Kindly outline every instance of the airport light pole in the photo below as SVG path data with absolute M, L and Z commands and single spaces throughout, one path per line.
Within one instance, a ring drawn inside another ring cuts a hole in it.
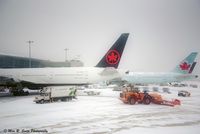
M 29 44 L 29 67 L 30 69 L 32 65 L 31 64 L 31 44 L 35 42 L 30 40 L 26 42 Z
M 65 61 L 67 61 L 67 51 L 70 50 L 66 48 L 64 49 L 65 51 Z

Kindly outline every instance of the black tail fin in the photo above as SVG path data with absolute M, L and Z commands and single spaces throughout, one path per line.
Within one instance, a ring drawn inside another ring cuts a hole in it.
M 129 35 L 129 33 L 123 33 L 113 45 L 100 61 L 96 66 L 97 67 L 112 67 L 117 68 L 119 64 L 121 57 L 123 53 L 124 48 L 128 37 Z

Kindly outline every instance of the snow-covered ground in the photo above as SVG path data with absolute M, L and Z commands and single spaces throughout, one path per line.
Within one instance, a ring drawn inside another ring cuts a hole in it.
M 120 134 L 145 133 L 152 134 L 159 133 L 166 134 L 170 133 L 191 134 L 199 134 L 200 130 L 200 82 L 198 88 L 180 87 L 169 87 L 172 94 L 162 93 L 162 87 L 158 87 L 161 94 L 168 99 L 175 98 L 181 100 L 182 104 L 181 106 L 172 107 L 154 104 L 146 105 L 141 104 L 129 105 L 123 104 L 119 99 L 119 94 L 120 92 L 109 89 L 99 89 L 94 91 L 101 91 L 100 96 L 78 96 L 78 99 L 70 102 L 60 102 L 45 104 L 36 104 L 33 102 L 34 96 L 10 97 L 4 97 L 0 98 L 0 133 L 12 130 L 11 134 L 16 132 L 19 128 L 19 132 L 26 131 L 27 134 L 32 129 L 40 131 L 47 131 L 51 134 L 55 133 L 72 134 L 105 134 L 109 133 Z M 186 90 L 191 92 L 191 97 L 178 97 L 177 94 L 178 90 Z

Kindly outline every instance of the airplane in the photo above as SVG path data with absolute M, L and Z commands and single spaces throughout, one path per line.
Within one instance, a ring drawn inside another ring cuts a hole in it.
M 103 81 L 108 80 L 115 78 L 121 77 L 122 72 L 118 69 L 117 70 L 125 46 L 129 35 L 129 33 L 123 33 L 118 39 L 112 46 L 104 56 L 98 63 L 95 67 L 70 67 L 48 68 L 29 68 L 7 69 L 0 69 L 0 82 L 1 80 L 0 86 L 3 86 L 10 87 L 16 92 L 21 92 L 21 90 L 25 87 L 29 88 L 30 89 L 41 89 L 48 86 L 58 86 L 79 85 L 86 85 L 96 83 Z
M 175 82 L 180 82 L 188 80 L 192 80 L 199 77 L 196 75 L 192 74 L 192 72 L 196 64 L 194 61 L 198 53 L 196 52 L 192 52 L 191 54 L 187 56 L 184 60 L 180 62 L 181 63 L 177 65 L 173 71 L 169 72 L 131 72 L 127 71 L 125 76 L 123 76 L 121 80 L 128 83 L 133 84 L 163 84 Z

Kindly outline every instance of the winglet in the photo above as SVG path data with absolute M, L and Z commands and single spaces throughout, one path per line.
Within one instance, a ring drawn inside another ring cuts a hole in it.
M 193 62 L 193 63 L 189 71 L 189 73 L 192 73 L 195 66 L 197 62 Z

